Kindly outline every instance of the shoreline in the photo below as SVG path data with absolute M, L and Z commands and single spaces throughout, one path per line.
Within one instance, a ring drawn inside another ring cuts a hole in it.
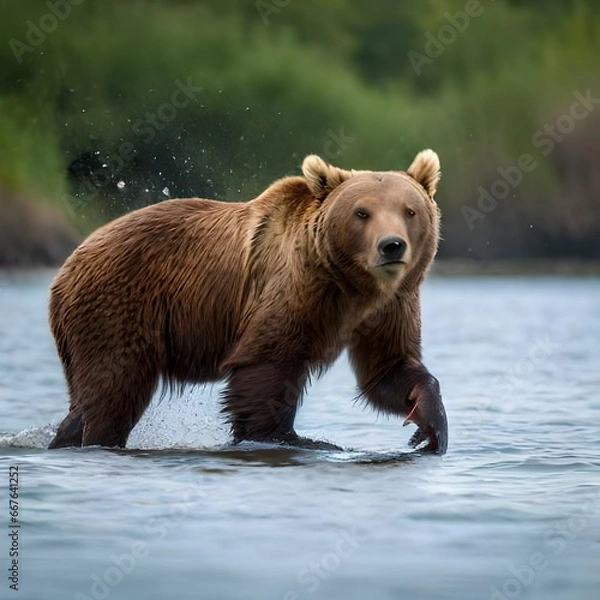
M 585 261 L 569 260 L 531 259 L 519 261 L 487 261 L 456 259 L 445 259 L 435 261 L 429 272 L 429 277 L 510 277 L 520 276 L 527 277 L 562 276 L 585 277 L 600 277 L 600 261 L 596 260 Z M 9 266 L 3 265 L 0 260 L 0 279 L 7 277 L 26 277 L 46 273 L 55 272 L 60 268 L 62 261 L 51 265 L 45 264 L 27 264 L 18 266 Z
M 46 202 L 25 196 L 0 186 L 0 270 L 22 270 L 59 266 L 67 258 L 80 242 L 80 236 L 61 209 Z
M 600 276 L 600 260 L 545 259 L 539 258 L 535 259 L 511 260 L 498 260 L 440 259 L 436 260 L 431 267 L 430 274 L 436 277 L 471 277 L 492 276 L 496 277 L 509 276 L 580 276 L 593 277 Z

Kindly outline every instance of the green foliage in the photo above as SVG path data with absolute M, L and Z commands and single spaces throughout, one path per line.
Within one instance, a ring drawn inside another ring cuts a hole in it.
M 528 223 L 560 188 L 554 156 L 544 157 L 531 145 L 532 134 L 569 108 L 573 92 L 593 86 L 600 52 L 600 13 L 595 2 L 560 0 L 548 3 L 481 0 L 479 12 L 434 59 L 426 54 L 426 42 L 439 34 L 468 3 L 464 0 L 424 0 L 415 4 L 387 0 L 371 4 L 361 0 L 240 2 L 236 0 L 86 1 L 72 7 L 67 0 L 56 0 L 71 9 L 39 43 L 15 52 L 15 39 L 27 44 L 27 35 L 50 10 L 48 2 L 31 0 L 2 0 L 0 30 L 0 184 L 57 201 L 64 199 L 85 229 L 123 212 L 166 197 L 195 195 L 235 200 L 251 198 L 274 178 L 296 171 L 304 155 L 313 151 L 347 168 L 405 168 L 417 150 L 431 145 L 441 154 L 444 176 L 439 199 L 446 218 L 446 237 L 470 235 L 464 244 L 447 245 L 454 253 L 464 253 L 479 238 L 466 229 L 460 207 L 477 201 L 477 188 L 497 179 L 497 167 L 514 162 L 521 153 L 533 153 L 540 166 L 518 186 L 519 206 L 504 203 L 497 211 L 500 227 L 505 217 Z M 418 52 L 427 60 L 416 70 L 408 53 Z M 489 230 L 489 218 L 479 232 L 480 244 Z
M 0 148 L 6 149 L 2 154 L 0 162 L 0 184 L 6 189 L 18 192 L 24 192 L 40 201 L 60 198 L 65 189 L 65 164 L 59 149 L 58 137 L 54 132 L 53 123 L 25 98 L 12 95 L 0 96 Z

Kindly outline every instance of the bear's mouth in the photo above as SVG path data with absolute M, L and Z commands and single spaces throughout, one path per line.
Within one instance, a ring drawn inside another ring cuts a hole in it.
M 388 276 L 397 276 L 402 267 L 406 266 L 406 262 L 402 260 L 381 260 L 375 265 L 375 269 L 381 273 Z
M 384 266 L 395 265 L 406 264 L 405 261 L 401 260 L 387 260 L 383 261 L 383 260 L 379 262 L 377 266 Z
M 406 263 L 402 260 L 388 260 L 388 261 L 377 263 L 375 266 L 374 273 L 377 278 L 386 281 L 395 281 L 402 276 Z

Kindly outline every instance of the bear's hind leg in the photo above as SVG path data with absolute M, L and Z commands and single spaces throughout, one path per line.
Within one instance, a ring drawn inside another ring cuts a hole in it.
M 81 413 L 72 409 L 58 427 L 56 435 L 47 448 L 54 449 L 66 447 L 82 446 L 83 429 L 84 425 Z
M 130 375 L 124 376 L 117 389 L 113 389 L 101 394 L 99 388 L 94 397 L 86 397 L 86 404 L 83 409 L 84 419 L 82 446 L 124 447 L 130 433 L 137 423 L 151 401 L 158 379 L 157 375 L 151 376 L 143 373 L 139 370 L 132 369 Z

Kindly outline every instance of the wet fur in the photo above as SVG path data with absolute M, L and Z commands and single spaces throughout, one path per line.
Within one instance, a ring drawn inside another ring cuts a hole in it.
M 313 157 L 304 166 L 304 177 L 289 177 L 274 183 L 259 198 L 247 203 L 227 203 L 198 199 L 170 200 L 133 212 L 99 229 L 86 240 L 65 263 L 51 286 L 50 323 L 70 393 L 70 409 L 50 447 L 89 445 L 123 446 L 161 382 L 177 390 L 186 384 L 227 379 L 222 406 L 231 424 L 234 440 L 283 440 L 293 438 L 294 417 L 309 375 L 325 368 L 349 345 L 359 384 L 368 400 L 384 412 L 400 412 L 404 408 L 388 394 L 375 394 L 378 383 L 395 365 L 420 364 L 420 314 L 418 288 L 438 246 L 438 210 L 429 192 L 431 164 L 419 167 L 428 177 L 420 182 L 418 170 L 404 176 L 427 197 L 429 218 L 426 237 L 399 289 L 384 294 L 379 283 L 333 255 L 324 239 L 326 204 L 334 201 L 335 192 L 355 173 L 339 170 Z

